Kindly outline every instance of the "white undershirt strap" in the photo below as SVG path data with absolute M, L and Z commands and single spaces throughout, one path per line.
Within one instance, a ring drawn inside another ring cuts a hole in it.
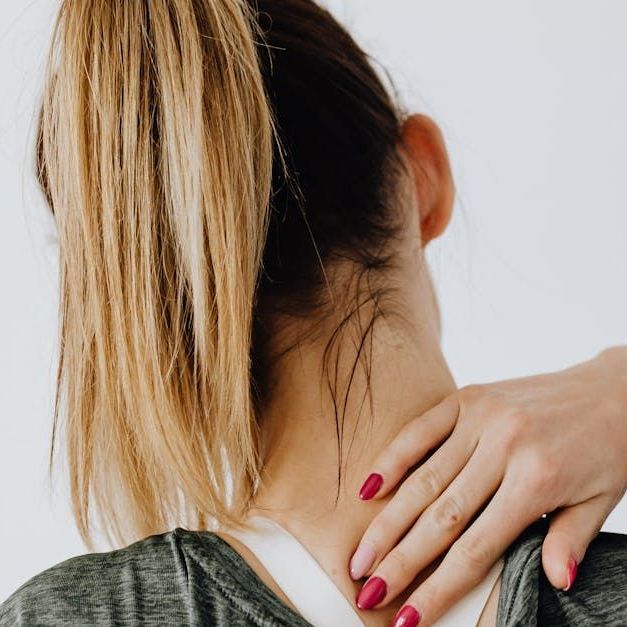
M 364 627 L 363 622 L 352 605 L 315 559 L 295 537 L 273 520 L 260 516 L 252 516 L 248 519 L 254 530 L 222 529 L 227 533 L 239 540 L 250 549 L 304 618 L 317 627 Z M 434 623 L 434 627 L 475 627 L 503 565 L 502 558 L 492 568 L 485 579 L 468 594 L 459 601 L 443 616 Z
M 228 534 L 239 540 L 251 550 L 304 618 L 313 625 L 323 627 L 339 626 L 354 627 L 363 627 L 363 623 L 346 598 L 302 544 L 275 521 L 259 516 L 255 516 L 248 519 L 256 528 L 252 531 L 225 529 Z

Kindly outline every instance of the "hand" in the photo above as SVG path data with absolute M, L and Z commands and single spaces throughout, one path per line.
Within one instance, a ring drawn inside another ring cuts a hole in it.
M 365 575 L 380 577 L 386 584 L 386 594 L 376 606 L 381 608 L 401 593 L 427 565 L 448 549 L 440 565 L 413 592 L 406 603 L 419 611 L 421 627 L 434 621 L 477 584 L 520 533 L 543 514 L 553 512 L 542 550 L 543 569 L 554 587 L 569 589 L 587 548 L 627 488 L 627 347 L 608 349 L 589 362 L 556 373 L 464 388 L 406 425 L 378 457 L 369 476 L 370 490 L 362 488 L 361 498 L 382 498 L 404 479 L 396 493 L 368 527 L 359 545 L 360 555 L 351 559 L 351 574 L 355 580 Z M 424 461 L 425 456 L 436 447 L 435 452 Z

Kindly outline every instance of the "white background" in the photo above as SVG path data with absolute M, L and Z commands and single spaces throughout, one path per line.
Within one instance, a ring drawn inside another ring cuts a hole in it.
M 459 197 L 450 231 L 429 251 L 443 306 L 445 350 L 459 385 L 560 368 L 590 357 L 608 345 L 627 342 L 627 292 L 624 285 L 627 262 L 627 217 L 625 175 L 627 168 L 627 37 L 627 4 L 622 0 L 522 0 L 507 2 L 500 0 L 388 0 L 329 0 L 329 4 L 371 54 L 390 70 L 406 106 L 433 115 L 445 132 L 456 175 Z M 30 147 L 35 102 L 55 2 L 0 2 L 0 410 L 0 601 L 36 572 L 84 550 L 71 521 L 62 476 L 50 490 L 46 470 L 51 421 L 56 323 L 54 231 L 33 184 Z M 627 503 L 624 499 L 606 524 L 606 530 L 627 532 Z

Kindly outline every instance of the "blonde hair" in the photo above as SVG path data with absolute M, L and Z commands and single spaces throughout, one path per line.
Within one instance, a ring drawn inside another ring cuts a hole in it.
M 179 525 L 202 528 L 211 520 L 238 524 L 259 478 L 258 432 L 251 397 L 250 352 L 253 308 L 267 227 L 272 168 L 273 124 L 256 53 L 254 21 L 244 0 L 64 0 L 61 5 L 51 47 L 37 137 L 38 176 L 58 226 L 60 258 L 60 348 L 54 428 L 50 454 L 52 467 L 58 423 L 63 414 L 73 511 L 82 539 L 92 547 L 95 521 L 110 542 L 123 543 Z

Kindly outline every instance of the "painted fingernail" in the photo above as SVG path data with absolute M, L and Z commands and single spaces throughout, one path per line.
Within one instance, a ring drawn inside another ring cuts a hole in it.
M 409 605 L 404 605 L 396 615 L 393 622 L 392 627 L 416 627 L 420 621 L 420 614 L 417 609 Z
M 350 562 L 350 574 L 353 580 L 357 580 L 365 575 L 372 565 L 375 559 L 376 555 L 374 547 L 369 541 L 362 541 L 353 555 Z
M 575 580 L 577 574 L 578 566 L 577 561 L 572 557 L 568 560 L 567 569 L 567 585 L 564 589 L 564 591 L 568 591 L 572 586 Z
M 363 500 L 368 500 L 374 497 L 379 490 L 383 482 L 383 478 L 380 474 L 376 473 L 371 473 L 365 481 L 361 488 L 359 492 L 359 497 Z
M 367 610 L 373 607 L 383 600 L 387 591 L 387 586 L 384 580 L 379 577 L 373 577 L 367 581 L 361 589 L 356 600 L 357 607 L 363 610 Z

